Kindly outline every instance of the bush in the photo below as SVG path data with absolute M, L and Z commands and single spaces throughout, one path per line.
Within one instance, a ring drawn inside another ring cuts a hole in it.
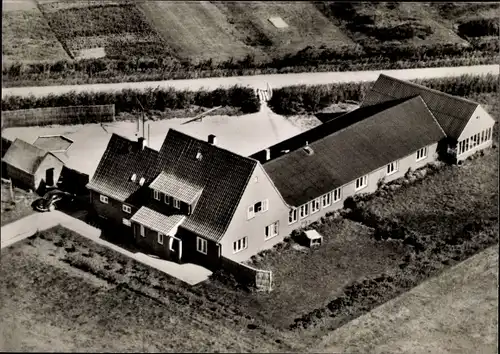
M 499 36 L 499 25 L 498 18 L 479 18 L 460 23 L 458 27 L 458 32 L 460 36 L 467 37 L 472 37 L 495 36 Z M 498 42 L 498 39 L 495 40 Z
M 212 91 L 201 90 L 197 91 L 177 91 L 172 88 L 160 89 L 148 89 L 144 91 L 127 89 L 117 92 L 71 92 L 60 95 L 51 94 L 43 97 L 36 97 L 8 96 L 2 99 L 2 110 L 6 111 L 32 108 L 59 107 L 71 105 L 80 105 L 85 106 L 92 105 L 115 104 L 115 113 L 141 111 L 141 104 L 147 110 L 184 109 L 194 105 L 210 108 L 220 105 L 240 108 L 242 112 L 247 113 L 257 112 L 260 108 L 260 101 L 252 88 L 241 87 L 237 85 L 227 89 L 219 89 Z

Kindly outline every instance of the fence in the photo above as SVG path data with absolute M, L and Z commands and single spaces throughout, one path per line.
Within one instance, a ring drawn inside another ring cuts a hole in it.
M 221 264 L 222 268 L 230 273 L 240 282 L 251 285 L 251 286 L 255 286 L 258 291 L 272 291 L 272 271 L 264 270 L 260 270 L 241 263 L 237 262 L 225 257 L 221 257 Z
M 1 112 L 2 117 L 1 122 L 3 128 L 27 126 L 42 126 L 54 124 L 82 124 L 106 122 L 110 122 L 115 120 L 115 107 L 113 103 L 108 105 L 78 106 L 54 107 L 40 108 L 6 111 Z

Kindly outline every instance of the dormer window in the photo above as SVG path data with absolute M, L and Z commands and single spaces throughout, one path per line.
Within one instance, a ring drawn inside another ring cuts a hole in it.
M 142 177 L 141 178 L 139 181 L 139 185 L 142 186 L 144 185 L 145 179 L 146 178 Z
M 137 177 L 138 176 L 134 173 L 131 177 L 131 181 L 134 182 L 136 181 Z

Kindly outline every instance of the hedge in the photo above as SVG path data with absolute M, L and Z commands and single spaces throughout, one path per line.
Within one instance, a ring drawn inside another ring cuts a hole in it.
M 52 94 L 42 97 L 30 96 L 26 97 L 18 96 L 8 96 L 2 99 L 2 111 L 36 108 L 72 106 L 82 106 L 115 104 L 115 113 L 140 111 L 142 105 L 145 110 L 156 110 L 163 111 L 167 109 L 184 109 L 194 105 L 210 108 L 218 106 L 227 106 L 240 108 L 243 113 L 251 113 L 258 112 L 260 108 L 260 101 L 252 88 L 241 87 L 237 85 L 227 89 L 220 88 L 213 91 L 200 90 L 196 91 L 177 91 L 172 88 L 162 89 L 148 89 L 144 91 L 128 89 L 116 92 L 71 92 L 59 95 Z
M 303 85 L 291 86 L 275 89 L 269 103 L 270 108 L 277 114 L 286 115 L 290 115 L 306 113 L 315 113 L 335 103 L 342 102 L 349 100 L 360 102 L 363 100 L 365 94 L 373 84 L 373 82 L 358 82 L 354 83 L 345 83 L 321 85 L 309 86 Z M 498 87 L 498 75 L 489 74 L 484 76 L 466 75 L 455 77 L 438 78 L 434 79 L 412 80 L 412 81 L 430 88 L 458 96 L 468 96 L 472 94 L 496 92 Z

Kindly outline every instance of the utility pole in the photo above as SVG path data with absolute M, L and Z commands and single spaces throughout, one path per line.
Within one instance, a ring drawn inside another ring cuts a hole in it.
M 139 104 L 142 110 L 142 115 L 141 113 L 142 119 L 142 136 L 145 140 L 146 135 L 145 132 L 145 111 L 143 106 L 137 97 L 136 96 L 137 101 Z M 149 142 L 146 143 L 149 145 Z

